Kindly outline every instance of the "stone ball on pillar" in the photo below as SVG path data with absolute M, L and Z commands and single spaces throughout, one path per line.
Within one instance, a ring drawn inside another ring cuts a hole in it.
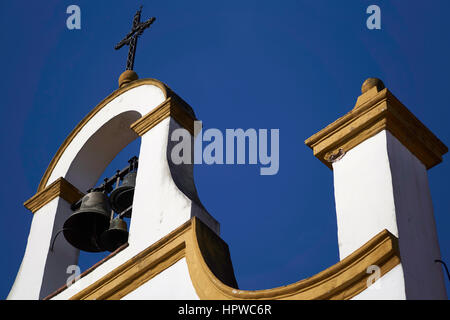
M 385 86 L 381 79 L 375 78 L 368 78 L 367 81 L 366 79 L 362 85 L 361 90 L 362 94 L 366 93 L 368 91 L 374 87 L 377 87 L 377 91 L 380 91 L 385 88 Z

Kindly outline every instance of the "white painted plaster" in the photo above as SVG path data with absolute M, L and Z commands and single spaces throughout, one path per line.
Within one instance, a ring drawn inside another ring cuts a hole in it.
M 333 163 L 335 197 L 338 231 L 339 252 L 341 260 L 359 248 L 385 228 L 398 237 L 391 173 L 387 150 L 386 131 L 382 131 L 346 153 L 340 161 Z
M 84 289 L 107 274 L 115 269 L 136 255 L 136 252 L 130 246 L 118 253 L 118 254 L 107 261 L 100 265 L 90 273 L 80 279 L 72 285 L 51 299 L 56 300 L 67 300 L 77 293 Z M 65 282 L 61 284 L 62 286 Z
M 340 256 L 341 260 L 360 247 L 385 228 L 399 238 L 400 251 L 404 275 L 405 292 L 408 299 L 446 299 L 444 280 L 441 267 L 433 262 L 440 257 L 426 168 L 424 165 L 388 131 L 382 131 L 351 150 L 339 161 L 333 163 L 335 195 Z
M 401 263 L 387 273 L 382 277 L 375 283 L 359 294 L 351 300 L 406 300 L 403 269 Z
M 435 259 L 441 259 L 439 246 L 426 167 L 406 148 L 392 135 L 388 132 L 387 141 L 392 177 L 399 237 L 399 244 L 405 279 L 407 299 L 447 299 L 443 272 L 441 264 L 435 263 Z
M 64 200 L 60 198 L 56 198 L 40 209 L 34 214 L 31 226 L 26 249 L 24 257 L 12 288 L 7 299 L 39 299 L 41 290 L 45 290 L 50 286 L 58 287 L 65 283 L 67 265 L 76 264 L 78 259 L 78 251 L 68 244 L 65 240 L 60 238 L 62 234 L 59 235 L 53 249 L 53 252 L 49 250 L 51 242 L 57 231 L 61 229 L 65 220 L 72 212 L 68 203 Z M 47 276 L 48 281 L 46 286 L 42 286 L 43 276 Z M 56 211 L 59 213 L 59 218 L 55 220 Z M 51 276 L 49 277 L 49 269 L 51 269 Z
M 130 226 L 130 233 L 129 244 L 142 249 L 166 235 L 187 221 L 193 216 L 199 217 L 213 230 L 218 233 L 218 224 L 205 210 L 196 210 L 197 206 L 193 202 L 198 200 L 193 183 L 192 165 L 184 166 L 176 166 L 179 170 L 172 169 L 167 156 L 168 144 L 167 139 L 162 139 L 161 136 L 166 136 L 175 129 L 180 128 L 179 124 L 172 119 L 167 118 L 153 128 L 142 137 L 141 144 L 139 172 L 137 177 L 135 195 L 133 207 L 139 214 L 134 214 Z M 178 183 L 180 179 L 189 179 L 192 184 L 182 182 Z M 178 191 L 179 186 L 184 193 Z
M 129 243 L 135 246 L 139 246 L 141 250 L 170 232 L 185 222 L 190 219 L 191 207 L 191 200 L 182 193 L 177 192 L 177 187 L 172 178 L 168 165 L 166 152 L 167 146 L 167 139 L 161 139 L 162 136 L 167 136 L 169 130 L 170 118 L 167 118 L 160 123 L 142 137 L 141 144 L 139 173 L 136 180 L 135 199 L 134 197 L 133 209 L 143 214 L 133 215 L 130 226 L 130 232 Z
M 185 257 L 179 261 L 153 278 L 122 298 L 122 300 L 198 300 L 199 298 L 191 281 Z
M 128 126 L 132 123 L 155 108 L 165 100 L 164 95 L 160 88 L 152 85 L 143 85 L 125 92 L 111 101 L 92 117 L 75 137 L 66 149 L 55 167 L 47 183 L 47 186 L 60 177 L 64 177 L 80 190 L 84 191 L 91 187 L 100 177 L 106 167 L 123 148 L 138 137 Z

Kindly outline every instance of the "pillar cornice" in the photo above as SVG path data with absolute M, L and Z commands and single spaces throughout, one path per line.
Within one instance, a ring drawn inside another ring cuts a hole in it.
M 24 203 L 24 206 L 28 209 L 33 213 L 37 212 L 37 211 L 43 207 L 55 198 L 60 197 L 67 201 L 70 204 L 74 203 L 83 197 L 84 194 L 80 191 L 64 178 L 61 177 L 55 181 L 45 188 L 44 190 L 40 191 Z
M 184 102 L 180 99 L 176 97 L 169 97 L 162 103 L 152 111 L 145 115 L 130 126 L 132 130 L 141 136 L 150 130 L 162 121 L 168 117 L 172 117 L 183 127 L 187 130 L 194 136 L 194 122 L 196 119 L 188 110 L 188 108 Z
M 313 150 L 315 156 L 331 169 L 333 160 L 336 156 L 344 154 L 369 138 L 384 130 L 388 130 L 413 154 L 429 169 L 443 161 L 442 157 L 449 149 L 387 89 L 374 86 L 366 90 L 358 99 L 354 109 L 309 138 L 304 143 Z

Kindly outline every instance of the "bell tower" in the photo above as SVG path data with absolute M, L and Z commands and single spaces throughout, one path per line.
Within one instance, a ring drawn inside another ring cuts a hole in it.
M 141 23 L 142 6 L 134 16 L 131 31 L 115 46 L 116 51 L 124 46 L 129 46 L 126 69 L 119 77 L 119 88 L 100 103 L 78 124 L 61 145 L 44 174 L 35 195 L 23 204 L 34 214 L 24 258 L 8 299 L 43 299 L 66 283 L 68 267 L 77 265 L 79 250 L 90 252 L 112 251 L 107 260 L 116 255 L 123 259 L 130 258 L 195 216 L 201 220 L 218 235 L 220 226 L 201 205 L 194 186 L 192 165 L 173 166 L 169 162 L 168 157 L 171 145 L 170 138 L 174 130 L 184 128 L 189 139 L 193 139 L 193 123 L 196 118 L 192 108 L 188 105 L 163 83 L 153 79 L 140 79 L 133 69 L 138 39 L 155 21 L 153 17 Z M 105 169 L 120 151 L 135 139 L 141 139 L 139 156 L 130 160 L 128 166 L 122 170 L 118 170 L 115 176 L 108 178 L 99 186 L 94 186 Z M 115 265 L 107 267 L 104 262 L 99 269 L 113 270 Z M 124 217 L 131 218 L 129 231 Z M 91 277 L 100 271 L 90 268 Z M 55 241 L 61 232 L 64 236 L 63 240 Z M 81 282 L 88 278 L 83 273 Z M 67 294 L 75 294 L 70 290 L 65 290 Z
M 301 300 L 330 299 L 446 299 L 442 270 L 435 262 L 440 256 L 426 171 L 440 163 L 448 148 L 427 128 L 377 79 L 367 79 L 353 110 L 306 140 L 317 158 L 333 171 L 334 176 L 340 257 L 341 261 L 313 276 L 285 286 L 262 290 L 240 290 L 236 281 L 227 244 L 221 239 L 219 223 L 209 214 L 199 199 L 193 177 L 194 153 L 191 149 L 191 161 L 176 163 L 171 159 L 175 135 L 194 146 L 196 115 L 191 107 L 164 83 L 154 79 L 140 79 L 133 69 L 138 37 L 156 20 L 140 21 L 142 7 L 134 16 L 131 32 L 115 47 L 129 46 L 126 71 L 120 75 L 118 88 L 89 112 L 72 131 L 60 146 L 44 173 L 35 195 L 23 204 L 34 214 L 24 256 L 8 299 L 116 300 L 121 299 L 214 299 L 218 300 L 293 299 Z M 140 138 L 140 151 L 125 167 L 96 185 L 110 162 L 129 144 Z M 67 271 L 77 264 L 80 250 L 91 252 L 110 251 L 109 255 L 81 274 L 73 284 Z M 372 290 L 372 280 L 380 284 L 380 290 Z M 374 268 L 378 271 L 375 281 L 369 271 Z M 129 229 L 123 218 L 130 218 Z
M 121 261 L 107 261 L 115 264 L 108 267 L 104 263 L 98 269 L 104 268 L 103 274 L 133 256 L 195 216 L 218 234 L 220 225 L 204 208 L 200 202 L 194 185 L 192 165 L 175 166 L 168 161 L 171 145 L 170 136 L 174 129 L 185 128 L 187 134 L 192 133 L 195 116 L 192 108 L 188 105 L 163 83 L 153 79 L 137 79 L 137 74 L 130 70 L 122 74 L 119 81 L 120 88 L 107 97 L 98 105 L 78 124 L 61 145 L 44 174 L 36 194 L 23 204 L 34 214 L 24 258 L 8 299 L 43 299 L 66 283 L 68 266 L 77 264 L 79 249 L 98 252 L 96 240 L 83 237 L 90 233 L 85 228 L 92 228 L 105 229 L 109 221 L 110 203 L 121 204 L 113 198 L 127 198 L 126 190 L 117 195 L 113 189 L 108 202 L 103 191 L 95 191 L 85 194 L 96 183 L 111 160 L 126 146 L 135 139 L 141 139 L 138 168 L 134 176 L 124 175 L 121 187 L 129 183 L 134 192 L 132 196 L 132 215 L 127 246 L 117 257 Z M 64 237 L 68 241 L 58 238 L 51 249 L 53 239 L 65 226 Z M 76 210 L 87 213 L 84 218 L 73 220 Z M 92 220 L 93 211 L 97 213 L 97 219 Z M 92 277 L 100 269 L 89 273 Z M 101 217 L 106 212 L 109 216 Z

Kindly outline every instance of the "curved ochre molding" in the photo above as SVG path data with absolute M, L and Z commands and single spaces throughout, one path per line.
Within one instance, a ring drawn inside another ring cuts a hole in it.
M 211 230 L 198 219 L 194 217 L 189 221 L 83 290 L 73 296 L 71 300 L 85 299 L 108 300 L 115 300 L 120 299 L 174 264 L 182 258 L 186 259 L 192 283 L 200 299 L 234 300 L 243 299 L 292 299 L 301 300 L 324 299 L 350 299 L 367 288 L 367 280 L 370 275 L 367 271 L 368 267 L 374 265 L 380 267 L 381 277 L 400 263 L 398 247 L 398 239 L 385 229 L 349 256 L 331 267 L 313 276 L 290 285 L 271 289 L 251 291 L 237 289 L 237 284 L 235 278 L 227 244 Z
M 332 156 L 341 150 L 347 152 L 371 137 L 384 130 L 388 130 L 413 154 L 429 169 L 443 161 L 442 157 L 449 149 L 386 88 L 378 90 L 375 86 L 360 96 L 354 109 L 309 138 L 305 142 L 313 151 L 315 156 L 332 170 Z
M 147 79 L 142 79 L 134 81 L 120 88 L 112 93 L 102 101 L 84 117 L 81 121 L 72 131 L 63 142 L 60 147 L 51 161 L 42 178 L 38 187 L 38 192 L 39 192 L 45 189 L 49 179 L 56 165 L 64 152 L 68 146 L 87 123 L 103 108 L 110 102 L 122 94 L 130 90 L 139 86 L 146 85 L 152 85 L 156 86 L 161 89 L 166 99 L 173 94 L 168 86 L 158 80 L 149 78 Z
M 24 203 L 24 206 L 28 209 L 33 213 L 37 212 L 41 208 L 57 197 L 60 197 L 67 201 L 70 205 L 75 202 L 82 198 L 84 194 L 66 180 L 61 177 L 55 181 L 48 186 L 43 190 L 40 191 L 31 198 Z
M 163 120 L 169 116 L 173 118 L 182 126 L 186 129 L 194 136 L 194 124 L 195 118 L 183 105 L 183 101 L 174 96 L 168 98 L 161 104 L 153 110 L 146 115 L 142 117 L 130 126 L 132 130 L 136 132 L 140 137 L 147 132 Z

